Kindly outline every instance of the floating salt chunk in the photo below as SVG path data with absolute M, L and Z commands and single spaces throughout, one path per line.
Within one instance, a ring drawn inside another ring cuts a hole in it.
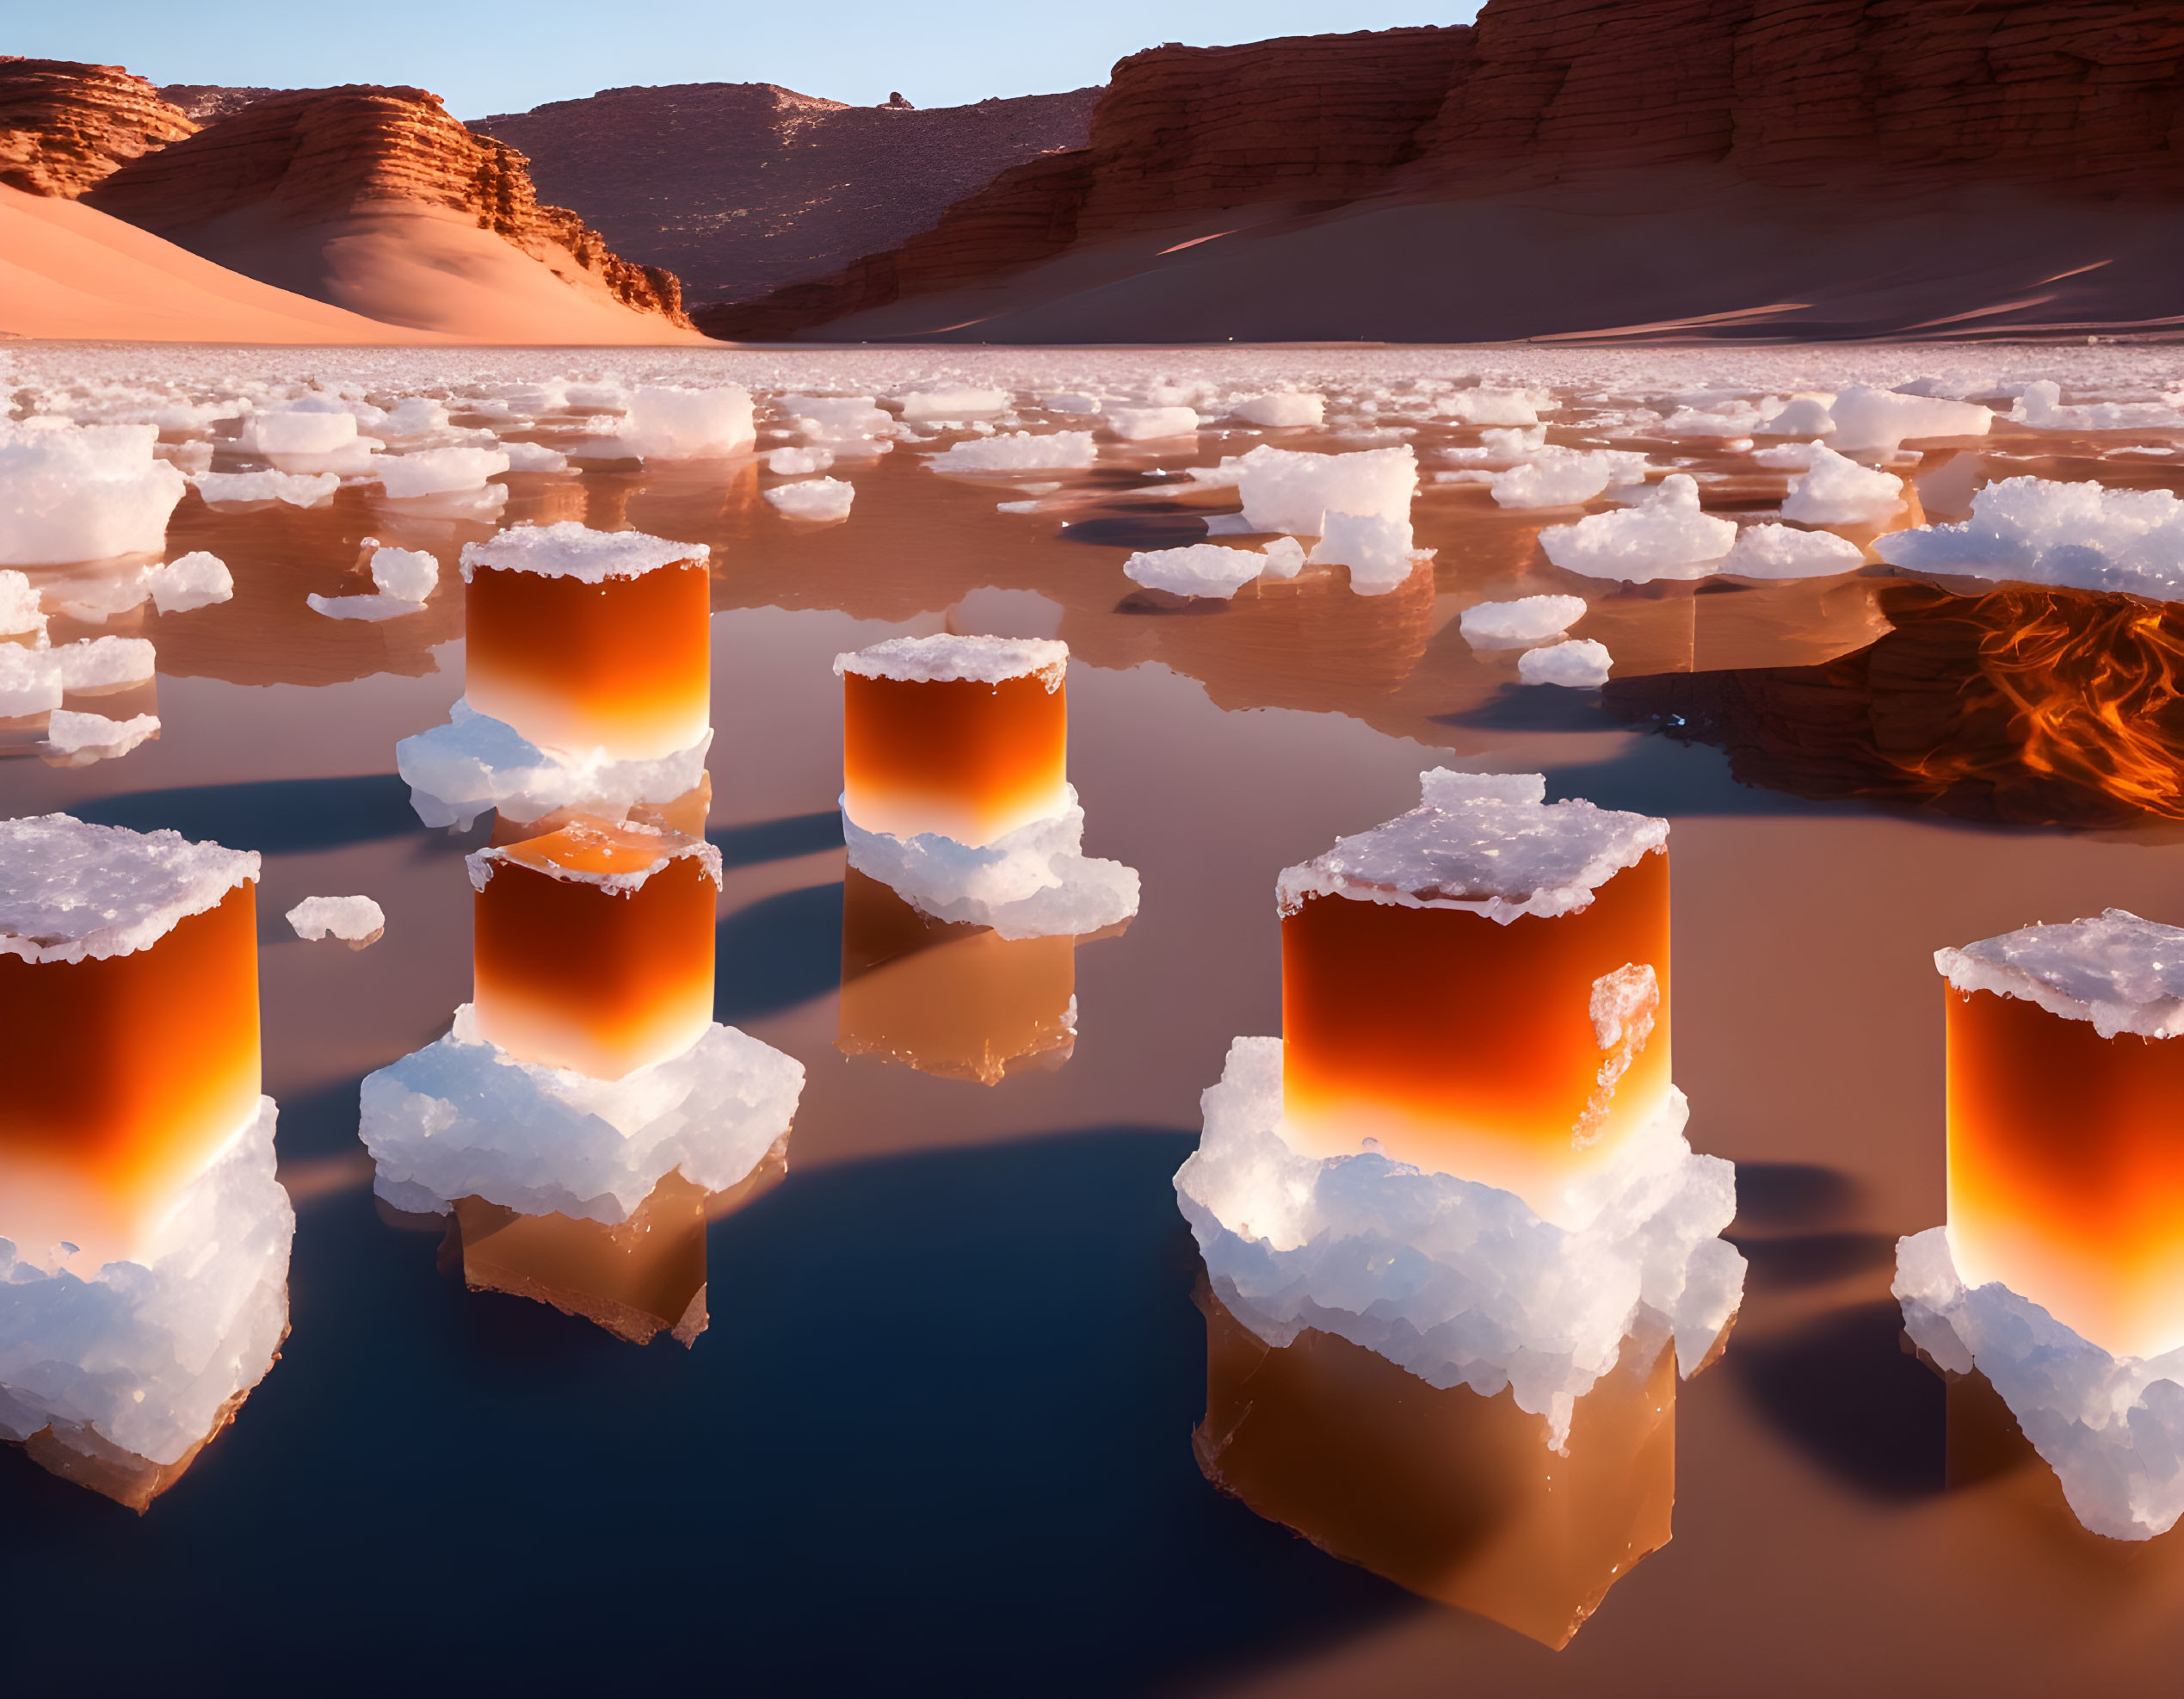
M 13 955 L 32 964 L 99 961 L 147 950 L 192 917 L 221 907 L 237 891 L 247 892 L 258 877 L 259 856 L 187 840 L 171 830 L 142 833 L 55 814 L 0 820 L 0 959 Z M 255 998 L 254 955 L 250 980 Z
M 1260 576 L 1270 580 L 1290 580 L 1299 575 L 1307 561 L 1307 553 L 1301 543 L 1293 537 L 1281 535 L 1266 544 L 1262 552 L 1266 563 Z
M 1834 395 L 1807 394 L 1792 397 L 1760 422 L 1755 428 L 1760 434 L 1812 438 L 1829 435 L 1836 429 L 1830 408 Z
M 1642 483 L 1647 461 L 1644 455 L 1609 451 L 1555 449 L 1538 453 L 1533 459 L 1493 476 L 1490 488 L 1497 506 L 1521 509 L 1579 505 L 1595 497 L 1612 486 Z
M 437 399 L 426 397 L 405 397 L 371 427 L 382 438 L 392 441 L 415 441 L 440 434 L 450 428 L 448 408 Z
M 1990 433 L 1995 415 L 1988 407 L 1973 403 L 1899 393 L 1864 386 L 1849 386 L 1838 393 L 1829 409 L 1835 428 L 1831 444 L 1835 450 L 1895 450 L 1907 439 L 1985 436 Z
M 1817 441 L 1786 443 L 1755 450 L 1751 456 L 1754 463 L 1771 469 L 1802 472 L 1810 470 L 1823 445 Z
M 1177 548 L 1134 553 L 1124 562 L 1123 573 L 1135 583 L 1175 594 L 1230 600 L 1240 587 L 1263 576 L 1270 564 L 1268 554 L 1206 543 Z
M 1809 472 L 1792 479 L 1781 510 L 1786 518 L 1813 524 L 1859 524 L 1879 522 L 1902 506 L 1903 479 L 1891 473 L 1866 468 L 1825 447 L 1815 447 Z
M 321 455 L 336 454 L 359 440 L 358 419 L 349 412 L 298 408 L 254 413 L 246 418 L 238 443 L 245 452 L 267 455 Z
M 298 937 L 307 942 L 333 937 L 356 949 L 377 942 L 384 934 L 386 917 L 380 905 L 368 897 L 358 895 L 344 897 L 308 896 L 286 912 L 286 918 Z
M 1675 439 L 1740 441 L 1762 427 L 1761 409 L 1742 402 L 1727 409 L 1714 411 L 1681 407 L 1650 429 L 1651 434 Z
M 1519 658 L 1518 670 L 1519 683 L 1529 685 L 1552 685 L 1594 689 L 1607 681 L 1613 659 L 1605 646 L 1595 640 L 1577 639 L 1530 649 Z
M 778 476 L 797 476 L 825 472 L 834 465 L 835 456 L 830 451 L 821 448 L 786 448 L 768 452 L 764 457 L 768 471 Z
M 88 760 L 117 758 L 159 734 L 162 724 L 156 715 L 142 713 L 120 722 L 103 715 L 55 708 L 49 717 L 46 738 L 46 747 L 56 754 L 83 758 L 67 764 L 84 764 Z
M 1330 511 L 1407 522 L 1417 484 L 1416 456 L 1409 446 L 1330 454 L 1278 449 L 1263 443 L 1243 456 L 1227 459 L 1209 477 L 1193 468 L 1193 477 L 1203 483 L 1232 483 L 1239 489 L 1244 518 L 1255 529 L 1319 536 L 1323 534 L 1323 519 Z
M 1858 569 L 1864 562 L 1864 552 L 1846 539 L 1824 531 L 1808 531 L 1778 524 L 1760 524 L 1742 528 L 1721 570 L 1727 574 L 1756 578 L 1790 579 L 1834 575 Z
M 1542 390 L 1507 390 L 1479 387 L 1451 391 L 1441 398 L 1437 411 L 1466 423 L 1482 425 L 1529 427 L 1537 423 L 1539 409 L 1551 405 L 1552 395 Z
M 189 480 L 207 503 L 231 504 L 276 501 L 299 507 L 315 506 L 330 499 L 340 489 L 340 477 L 332 472 L 308 474 L 271 470 L 230 473 L 207 473 L 197 474 Z
M 1104 421 L 1107 429 L 1124 442 L 1151 441 L 1196 434 L 1201 423 L 1197 413 L 1188 406 L 1137 408 L 1111 405 L 1105 411 Z
M 437 558 L 428 551 L 380 547 L 374 549 L 370 559 L 370 571 L 375 586 L 383 596 L 417 603 L 424 602 L 437 585 L 440 570 Z
M 888 431 L 895 423 L 891 417 L 874 405 L 873 396 L 830 397 L 786 395 L 780 403 L 793 426 L 813 441 L 842 443 Z
M 1077 415 L 1097 414 L 1101 411 L 1102 404 L 1099 397 L 1073 392 L 1062 392 L 1040 396 L 1040 405 L 1051 412 Z
M 68 692 L 105 690 L 141 682 L 154 677 L 157 670 L 155 646 L 147 639 L 103 636 L 57 646 L 49 652 L 59 665 L 63 687 Z
M 550 473 L 565 470 L 569 464 L 568 455 L 543 445 L 524 442 L 503 441 L 499 448 L 508 460 L 509 470 L 520 473 Z
M 692 389 L 664 386 L 640 386 L 628 397 L 627 410 L 617 432 L 616 445 L 623 454 L 652 462 L 720 458 L 745 451 L 755 444 L 754 408 L 749 391 L 736 386 Z
M 0 635 L 44 634 L 47 623 L 46 615 L 42 612 L 40 594 L 25 573 L 11 570 L 0 570 Z
M 463 447 L 448 447 L 375 457 L 371 466 L 389 500 L 404 500 L 484 490 L 491 478 L 510 470 L 510 457 L 504 450 Z
M 1889 534 L 1877 541 L 1876 552 L 1891 564 L 1923 571 L 2125 592 L 2166 600 L 2184 593 L 2184 507 L 2169 491 L 2110 490 L 2095 482 L 2065 483 L 2023 475 L 1988 484 L 1972 496 L 1971 518 L 1961 524 L 1931 526 Z
M 1702 513 L 1697 484 L 1688 474 L 1675 473 L 1664 479 L 1645 501 L 1619 511 L 1590 515 L 1571 525 L 1547 528 L 1539 534 L 1539 541 L 1552 565 L 1588 577 L 1640 584 L 1664 578 L 1694 578 L 1712 575 L 1736 541 L 1735 522 Z
M 706 779 L 705 760 L 713 737 L 710 727 L 689 746 L 657 758 L 617 759 L 598 750 L 579 758 L 543 751 L 503 721 L 477 712 L 460 698 L 452 706 L 448 723 L 397 742 L 397 772 L 411 790 L 412 805 L 424 826 L 467 831 L 478 816 L 490 811 L 521 825 L 578 806 L 613 815 L 644 804 L 668 804 L 688 794 Z
M 1099 453 L 1091 431 L 1043 434 L 1017 430 L 974 441 L 959 442 L 929 460 L 934 469 L 943 473 L 1081 468 L 1096 465 Z
M 826 476 L 815 479 L 777 485 L 762 491 L 765 499 L 787 517 L 815 523 L 830 523 L 848 518 L 855 495 L 854 485 Z
M 1227 409 L 1229 416 L 1248 423 L 1270 428 L 1318 427 L 1324 421 L 1324 397 L 1317 392 L 1283 391 L 1231 400 Z
M 908 392 L 897 398 L 904 420 L 940 419 L 960 419 L 974 415 L 1007 411 L 1010 404 L 1009 392 L 995 389 L 954 388 L 943 390 Z
M 1581 596 L 1539 595 L 1504 602 L 1480 602 L 1461 611 L 1459 622 L 1460 633 L 1474 649 L 1494 649 L 1530 646 L 1559 639 L 1570 625 L 1584 616 L 1589 604 Z
M 2078 405 L 2062 405 L 2062 386 L 2051 380 L 2039 380 L 2027 385 L 2011 409 L 2010 419 L 2044 430 L 2099 430 L 2156 429 L 2184 429 L 2184 413 L 2173 405 L 2151 403 L 2099 403 Z
M 223 559 L 206 551 L 191 551 L 156 567 L 146 575 L 145 583 L 157 611 L 163 615 L 186 612 L 231 599 L 234 592 L 233 577 Z
M 75 426 L 60 420 L 37 418 L 18 423 L 0 419 L 0 565 L 59 565 L 162 549 L 168 521 L 187 487 L 181 472 L 153 456 L 159 429 L 150 423 Z
M 1434 552 L 1414 549 L 1412 528 L 1407 518 L 1399 519 L 1374 514 L 1356 515 L 1329 509 L 1322 517 L 1322 534 L 1307 559 L 1313 564 L 1345 565 L 1350 569 L 1350 588 L 1360 596 L 1385 595 L 1401 587 L 1416 567 L 1431 558 Z
M 61 662 L 52 651 L 0 641 L 0 718 L 22 718 L 59 709 L 64 691 Z
M 385 594 L 361 594 L 330 597 L 315 592 L 306 594 L 305 603 L 314 612 L 326 617 L 343 621 L 378 622 L 426 612 L 426 602 Z

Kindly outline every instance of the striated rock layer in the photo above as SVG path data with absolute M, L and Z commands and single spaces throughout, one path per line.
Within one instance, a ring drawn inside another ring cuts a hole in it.
M 0 182 L 37 195 L 76 198 L 131 160 L 194 133 L 199 126 L 186 111 L 165 100 L 149 82 L 117 67 L 9 56 L 0 59 Z

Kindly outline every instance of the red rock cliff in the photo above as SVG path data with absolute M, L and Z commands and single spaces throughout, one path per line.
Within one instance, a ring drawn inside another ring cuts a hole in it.
M 0 182 L 38 195 L 77 198 L 130 160 L 194 133 L 198 126 L 182 110 L 163 99 L 150 83 L 118 67 L 21 58 L 0 58 Z

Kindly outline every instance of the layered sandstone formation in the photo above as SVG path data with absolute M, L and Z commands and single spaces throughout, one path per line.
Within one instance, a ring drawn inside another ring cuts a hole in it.
M 2172 315 L 2180 245 L 2169 210 L 2184 192 L 2184 3 L 2174 0 L 1489 0 L 1474 27 L 1276 40 L 1231 49 L 1161 48 L 1123 60 L 1094 116 L 1089 147 L 1021 167 L 948 210 L 931 230 L 816 283 L 700 316 L 713 334 L 894 336 L 952 332 L 1003 340 L 1329 336 L 1438 339 L 1761 325 L 1807 335 L 2095 328 Z
M 1053 151 L 1083 147 L 1098 89 L 922 110 L 904 103 L 859 108 L 765 83 L 699 83 L 656 88 L 624 88 L 474 121 L 470 127 L 522 150 L 540 192 L 602 231 L 618 251 L 676 271 L 692 300 L 745 300 L 828 271 L 926 228 L 953 202 L 984 187 L 1001 171 Z
M 0 58 L 0 182 L 35 195 L 76 198 L 131 160 L 194 133 L 198 126 L 186 112 L 162 97 L 149 82 L 117 67 L 12 57 Z
M 206 125 L 228 116 L 262 99 L 293 91 L 264 87 L 217 85 L 175 84 L 161 86 L 158 92 L 164 100 L 177 107 L 198 125 Z

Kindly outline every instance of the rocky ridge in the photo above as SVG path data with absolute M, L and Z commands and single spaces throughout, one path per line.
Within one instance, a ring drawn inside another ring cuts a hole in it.
M 128 162 L 196 132 L 198 126 L 184 110 L 162 97 L 149 82 L 119 67 L 13 57 L 0 58 L 0 182 L 36 195 L 75 199 Z

